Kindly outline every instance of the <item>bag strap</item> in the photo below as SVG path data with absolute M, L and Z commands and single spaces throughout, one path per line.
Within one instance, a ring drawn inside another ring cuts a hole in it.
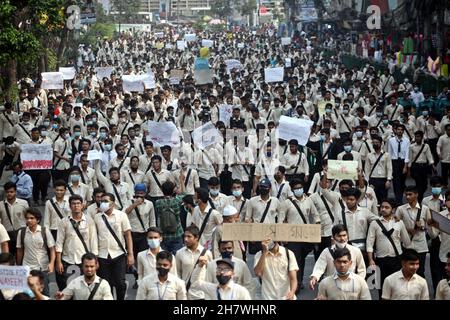
M 95 295 L 98 290 L 100 285 L 103 280 L 103 279 L 100 278 L 100 281 L 94 285 L 94 287 L 89 296 L 87 300 L 93 300 L 94 295 Z
M 21 242 L 23 255 L 22 256 L 22 261 L 20 261 L 20 264 L 22 264 L 25 250 L 25 239 L 26 231 L 26 227 L 23 227 L 19 229 Z
M 390 120 L 391 121 L 392 121 L 395 114 L 397 110 L 399 105 L 397 104 L 396 103 L 396 107 L 395 107 L 391 117 Z
M 327 201 L 323 195 L 322 193 L 320 196 L 320 197 L 332 221 L 332 223 L 334 223 L 334 219 L 335 220 L 330 208 Z
M 420 148 L 419 152 L 414 159 L 411 164 L 413 164 L 417 161 L 424 149 L 425 145 L 425 143 L 423 143 L 421 149 Z
M 237 147 L 235 147 L 235 152 L 237 160 L 241 162 L 242 161 L 238 153 Z M 250 176 L 250 173 L 249 173 L 248 169 L 245 164 L 242 164 L 242 166 L 247 175 Z
M 9 122 L 12 127 L 14 127 L 14 124 L 13 123 L 6 113 L 5 111 L 4 113 L 3 113 L 7 121 Z
M 199 262 L 199 258 L 198 258 L 194 265 L 193 269 L 190 275 L 189 276 L 188 281 L 186 283 L 186 291 L 190 291 L 189 290 L 191 286 L 191 280 L 192 274 L 195 269 L 195 268 Z M 199 257 L 204 256 L 205 252 L 206 254 L 207 249 L 205 247 L 201 252 Z
M 114 183 L 112 183 L 113 190 L 115 194 L 115 195 L 117 198 L 121 207 L 120 210 L 124 209 L 123 208 L 123 204 L 120 197 L 119 193 Z
M 149 171 L 152 165 L 151 159 L 145 171 L 145 174 Z
M 120 135 L 122 136 L 127 128 L 130 122 L 129 120 L 125 125 L 123 129 L 122 130 L 122 131 Z
M 138 208 L 139 207 L 135 207 L 134 209 L 136 213 L 136 215 L 145 233 L 146 229 L 143 222 L 142 218 L 140 214 L 140 212 Z M 132 201 L 133 203 L 135 202 L 133 201 Z
M 131 172 L 129 170 L 128 174 L 134 186 L 136 184 L 133 177 L 132 176 Z
M 105 216 L 106 215 L 102 215 L 102 218 L 106 226 L 117 243 L 122 251 L 126 254 L 127 252 L 124 247 L 123 245 L 116 234 L 107 220 Z
M 11 215 L 9 207 L 9 205 L 8 205 L 6 200 L 5 199 L 4 204 L 5 210 L 8 218 L 12 227 L 12 228 L 14 232 L 14 228 Z
M 70 193 L 72 197 L 74 194 L 75 194 L 72 188 L 73 187 L 68 186 L 69 193 Z
M 348 230 L 346 216 L 345 211 L 345 207 L 344 207 L 341 205 L 342 208 L 341 213 L 343 225 L 345 226 L 346 230 Z
M 198 238 L 200 239 L 203 233 L 205 228 L 206 228 L 206 225 L 212 212 L 213 208 L 210 208 L 205 218 L 202 223 L 199 234 L 199 237 Z
M 263 223 L 265 219 L 271 204 L 272 199 L 270 199 L 266 206 L 266 207 L 260 220 L 260 223 Z
M 299 159 L 298 159 L 294 173 L 295 174 L 296 174 L 298 170 L 298 166 L 300 165 L 302 157 L 302 153 L 301 152 L 297 153 L 299 154 Z
M 82 183 L 86 184 L 86 180 L 84 176 L 83 170 L 81 170 L 81 174 L 80 174 L 82 182 Z
M 208 200 L 208 202 L 213 209 L 216 209 L 216 207 L 214 203 L 210 197 Z
M 31 134 L 25 129 L 21 123 L 18 123 L 19 127 L 20 126 L 30 139 L 31 139 Z
M 396 256 L 398 258 L 400 255 L 396 246 L 392 238 L 392 233 L 389 232 L 379 219 L 375 220 L 378 225 L 379 225 L 381 229 L 383 234 L 387 237 L 393 248 Z
M 151 173 L 156 183 L 162 192 L 162 186 L 159 181 L 157 177 L 156 176 L 155 172 L 152 170 Z
M 371 170 L 369 175 L 369 179 L 370 179 L 373 173 L 373 172 L 381 159 L 383 157 L 384 153 L 383 151 L 378 158 L 376 160 Z
M 131 149 L 132 148 L 129 148 L 127 153 L 126 155 L 119 165 L 119 169 L 120 171 L 125 162 L 128 156 Z
M 61 155 L 59 156 L 63 157 L 65 152 L 67 148 L 67 144 L 66 141 L 64 144 L 64 148 Z M 61 158 L 58 158 L 54 166 L 55 168 L 57 167 L 61 160 Z
M 245 205 L 246 201 L 246 199 L 244 198 L 240 207 L 239 211 L 239 215 L 240 215 Z
M 78 228 L 75 224 L 75 221 L 73 219 L 69 218 L 70 221 L 72 226 L 74 229 L 80 241 L 81 241 L 86 253 L 90 252 L 85 241 L 80 232 Z
M 54 199 L 50 199 L 50 202 L 53 208 L 61 220 L 62 218 L 63 220 L 63 215 L 60 211 L 58 207 L 54 201 L 52 200 Z
M 293 199 L 289 199 L 293 205 L 294 205 L 302 219 L 305 225 L 306 223 L 307 225 L 307 221 L 301 209 L 298 205 Z
M 283 189 L 285 185 L 285 183 L 283 183 L 280 187 L 279 189 L 276 197 L 278 198 L 276 199 L 279 199 L 281 195 Z
M 185 179 L 184 182 L 184 184 L 185 188 L 186 188 L 189 181 L 189 180 L 191 173 L 192 169 L 189 169 Z
M 345 119 L 345 118 L 341 113 L 341 117 L 348 130 L 351 132 L 352 131 L 349 126 L 346 120 Z

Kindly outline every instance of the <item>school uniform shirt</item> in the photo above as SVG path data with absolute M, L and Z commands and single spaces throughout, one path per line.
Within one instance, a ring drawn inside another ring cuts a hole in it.
M 364 171 L 366 179 L 375 178 L 384 178 L 388 180 L 392 180 L 392 164 L 390 155 L 386 152 L 381 151 L 383 154 L 377 164 L 375 168 L 373 169 L 374 166 L 381 154 L 382 153 L 378 154 L 374 152 L 369 154 L 365 163 L 365 171 Z
M 160 197 L 164 196 L 159 186 L 160 185 L 162 186 L 166 181 L 170 181 L 174 183 L 175 183 L 174 179 L 172 175 L 168 170 L 162 169 L 161 169 L 159 173 L 155 171 L 151 168 L 146 174 L 144 180 L 144 181 L 149 187 L 149 195 L 152 197 Z M 157 183 L 153 175 L 154 174 L 155 175 L 157 180 L 158 180 L 159 184 Z
M 327 277 L 332 276 L 336 271 L 334 263 L 334 258 L 330 250 L 334 252 L 337 248 L 334 243 L 332 246 L 323 250 L 315 263 L 312 273 L 310 278 L 315 277 L 318 281 L 322 276 Z M 347 243 L 345 246 L 350 252 L 352 263 L 349 270 L 353 273 L 356 273 L 365 279 L 366 273 L 366 267 L 362 253 L 360 249 Z
M 275 179 L 272 185 L 272 189 L 271 187 L 270 196 L 275 197 L 281 202 L 293 196 L 293 195 L 289 184 L 290 183 L 283 179 L 279 184 Z
M 44 245 L 44 239 L 42 235 L 42 227 L 38 224 L 34 233 L 27 226 L 25 230 L 24 245 L 22 242 L 22 235 L 23 229 L 18 231 L 17 236 L 17 241 L 16 248 L 24 248 L 22 266 L 29 266 L 31 270 L 36 270 L 47 271 L 49 264 L 49 256 L 46 248 L 51 248 L 55 246 L 54 239 L 49 229 L 45 229 L 47 241 Z
M 71 212 L 68 199 L 70 199 L 66 194 L 61 202 L 56 200 L 56 197 L 53 197 L 52 199 L 62 216 L 62 218 L 57 213 L 50 200 L 47 200 L 45 204 L 44 218 L 43 225 L 48 229 L 57 231 L 58 227 L 59 221 L 70 214 Z
M 374 252 L 374 248 L 376 248 L 375 252 L 377 258 L 396 257 L 395 251 L 390 241 L 387 236 L 383 233 L 381 228 L 376 221 L 372 221 L 369 227 L 366 242 L 366 252 Z M 409 235 L 402 220 L 396 221 L 394 217 L 387 221 L 384 217 L 380 217 L 379 221 L 382 223 L 389 233 L 392 229 L 391 237 L 400 256 L 402 252 L 401 246 L 407 246 L 410 244 L 410 240 Z
M 419 209 L 421 208 L 421 214 L 420 212 L 419 222 L 422 227 L 426 227 L 426 221 L 431 218 L 431 214 L 429 208 L 424 205 L 420 206 L 418 202 L 415 207 L 416 208 L 412 208 L 408 203 L 398 207 L 396 211 L 396 216 L 403 221 L 404 224 L 407 229 L 414 229 L 417 215 Z M 416 250 L 419 253 L 424 253 L 428 252 L 428 247 L 426 237 L 426 232 L 423 230 L 416 230 L 416 234 L 412 237 L 410 245 L 405 247 Z
M 251 116 L 247 119 L 246 124 L 247 129 L 250 130 L 255 130 L 258 124 L 261 124 L 266 125 L 266 121 L 265 118 L 261 117 L 261 115 L 256 119 Z
M 122 170 L 120 174 L 121 178 L 122 181 L 128 183 L 134 190 L 134 186 L 139 183 L 143 183 L 145 178 L 145 174 L 142 171 L 138 170 L 134 172 L 130 169 L 126 170 Z
M 447 263 L 447 253 L 450 252 L 450 235 L 444 232 L 440 232 L 441 246 L 440 244 L 439 254 L 439 258 L 442 263 Z M 450 219 L 450 214 L 448 210 L 447 209 L 445 210 L 440 212 L 441 215 L 449 219 Z
M 285 300 L 287 294 L 290 290 L 290 281 L 288 275 L 289 271 L 297 271 L 299 270 L 295 256 L 291 250 L 287 250 L 284 246 L 278 246 L 279 250 L 275 254 L 269 251 L 265 258 L 265 262 L 263 274 L 261 278 L 262 281 L 261 286 L 261 300 Z M 255 256 L 254 263 L 255 268 L 261 257 L 262 253 L 260 250 Z M 287 256 L 289 252 L 289 261 Z
M 428 119 L 423 116 L 419 116 L 416 121 L 417 130 L 420 130 L 424 132 L 424 140 L 432 139 L 436 139 L 443 133 L 445 134 L 445 130 L 442 133 L 439 121 L 435 120 L 435 124 L 434 125 L 430 124 Z
M 31 131 L 34 127 L 34 125 L 30 122 L 26 123 L 20 122 L 15 125 L 12 131 L 12 136 L 14 136 L 16 140 L 19 144 L 24 144 L 29 142 L 31 138 Z
M 440 160 L 444 163 L 450 163 L 450 138 L 447 134 L 443 134 L 445 135 L 440 136 L 438 140 L 436 150 Z
M 180 278 L 187 284 L 191 278 L 191 287 L 187 294 L 188 300 L 192 300 L 205 299 L 205 295 L 204 291 L 197 289 L 192 287 L 193 282 L 191 277 L 197 261 L 204 248 L 201 244 L 198 244 L 197 248 L 193 251 L 185 246 L 176 252 L 176 257 L 177 273 Z M 213 260 L 211 252 L 207 249 L 204 255 L 205 255 L 209 262 Z
M 195 150 L 194 155 L 194 160 L 197 165 L 196 169 L 198 170 L 199 177 L 207 180 L 212 177 L 216 177 L 216 173 L 213 165 L 216 164 L 221 164 L 223 161 L 221 156 L 217 149 L 211 147 L 205 150 Z M 219 170 L 218 174 L 220 174 L 220 165 L 219 166 Z
M 93 168 L 87 167 L 87 169 L 85 172 L 82 168 L 81 171 L 81 176 L 80 178 L 82 183 L 86 184 L 89 188 L 91 194 L 93 193 L 93 189 L 98 187 L 97 175 L 95 170 Z M 84 177 L 84 182 L 83 180 Z
M 123 233 L 127 231 L 131 231 L 131 226 L 129 220 L 127 216 L 124 212 L 114 209 L 113 210 L 112 214 L 109 216 L 104 213 L 96 215 L 94 220 L 97 228 L 98 240 L 98 258 L 108 259 L 108 255 L 113 259 L 126 253 L 120 247 L 107 227 L 102 217 L 105 216 L 111 227 L 114 232 L 119 239 L 123 247 L 126 248 L 125 239 Z
M 385 114 L 387 114 L 390 121 L 398 120 L 400 116 L 403 112 L 404 110 L 403 106 L 397 103 L 398 104 L 394 105 L 390 104 L 386 106 L 384 110 Z
M 109 171 L 110 168 L 115 167 L 120 169 L 118 170 L 129 170 L 130 168 L 130 157 L 125 157 L 121 160 L 117 158 L 117 156 L 115 157 L 109 161 L 108 166 L 106 171 L 109 176 L 108 170 Z
M 313 202 L 310 198 L 303 195 L 300 199 L 293 197 L 282 202 L 280 207 L 279 216 L 279 222 L 286 222 L 290 224 L 309 224 L 320 223 L 319 215 Z M 294 203 L 299 207 L 306 221 L 303 220 L 299 212 L 295 206 Z
M 370 292 L 367 284 L 364 278 L 357 274 L 350 273 L 346 279 L 342 279 L 336 274 L 328 277 L 324 279 L 319 283 L 318 296 L 322 296 L 327 298 L 327 300 L 372 300 Z
M 134 191 L 132 187 L 128 183 L 120 181 L 118 185 L 114 184 L 114 187 L 111 180 L 107 179 L 102 173 L 97 171 L 97 177 L 99 182 L 104 188 L 107 193 L 112 193 L 115 197 L 115 203 L 118 209 L 124 209 L 129 206 L 134 195 Z
M 269 158 L 264 158 L 259 161 L 255 167 L 255 176 L 257 176 L 263 178 L 268 178 L 273 184 L 274 179 L 274 175 L 277 171 L 277 168 L 281 165 L 282 165 L 278 159 L 274 159 L 273 157 Z
M 337 129 L 340 134 L 343 133 L 348 133 L 352 132 L 352 131 L 355 126 L 355 122 L 356 118 L 354 116 L 350 115 L 348 115 L 340 114 L 338 118 L 337 119 Z
M 231 261 L 234 262 L 234 275 L 231 280 L 236 284 L 238 284 L 246 288 L 250 292 L 252 292 L 252 279 L 253 279 L 248 266 L 243 260 L 233 255 L 231 258 Z M 216 277 L 217 261 L 223 259 L 220 256 L 206 265 L 206 274 L 205 281 L 214 284 L 219 284 Z M 236 252 L 236 248 L 234 249 Z
M 368 209 L 371 213 L 378 214 L 378 200 L 377 200 L 375 192 L 373 188 L 369 186 L 367 186 L 363 188 L 358 188 L 361 192 L 361 196 L 359 200 L 358 205 L 359 207 Z
M 399 140 L 397 136 L 389 138 L 388 143 L 388 151 L 391 158 L 393 160 L 401 159 L 404 160 L 405 164 L 408 164 L 410 160 L 409 157 L 409 150 L 410 142 L 408 138 L 404 136 Z M 400 145 L 400 152 L 398 152 L 398 149 Z
M 153 274 L 157 274 L 156 265 L 156 255 L 153 254 L 150 249 L 148 249 L 138 253 L 137 257 L 137 261 L 138 283 L 144 278 L 148 276 Z M 173 255 L 172 266 L 169 272 L 177 277 L 177 271 L 175 255 L 174 257 Z M 158 249 L 158 253 L 164 250 L 160 247 Z
M 136 209 L 134 209 L 128 214 L 128 218 L 130 223 L 132 232 L 145 233 L 149 227 L 153 227 L 156 226 L 155 210 L 152 202 L 145 199 L 143 203 L 137 207 L 143 224 L 143 227 L 137 215 Z M 131 203 L 135 202 L 132 199 Z
M 229 165 L 229 171 L 231 171 L 232 179 L 238 179 L 242 181 L 250 181 L 251 179 L 250 172 L 251 174 L 251 167 L 254 163 L 254 157 L 252 152 L 250 148 L 246 147 L 242 148 L 234 147 L 229 150 L 228 156 L 228 163 L 233 164 L 237 164 L 233 166 Z M 244 164 L 248 161 L 248 165 Z
M 365 246 L 367 231 L 370 223 L 375 220 L 379 217 L 368 210 L 358 206 L 355 212 L 350 211 L 344 203 L 344 211 L 348 233 L 348 238 L 351 243 L 355 246 L 359 246 L 363 247 Z M 343 220 L 342 209 L 336 214 L 335 224 L 344 224 Z
M 437 288 L 436 289 L 436 295 L 435 299 L 438 300 L 450 300 L 450 284 L 449 279 L 442 279 L 438 284 Z
M 99 205 L 95 202 L 93 203 L 87 207 L 86 212 L 87 215 L 94 219 L 97 213 L 99 213 L 100 212 L 96 209 L 99 209 Z
M 265 200 L 262 199 L 261 196 L 253 196 L 248 202 L 246 213 L 245 220 L 250 220 L 254 223 L 260 223 L 262 217 L 267 205 L 271 200 L 270 205 L 265 218 L 262 223 L 276 223 L 275 219 L 279 216 L 279 212 L 281 208 L 281 204 L 279 200 L 275 197 L 269 197 L 269 199 Z M 278 219 L 278 223 L 282 223 L 282 219 Z
M 215 227 L 223 223 L 223 218 L 221 213 L 217 210 L 213 209 L 207 221 L 202 235 L 200 239 L 200 244 L 205 245 L 211 241 L 213 232 Z M 199 206 L 195 206 L 192 218 L 192 223 L 196 225 L 200 229 L 205 219 L 207 214 L 211 208 L 210 204 L 208 203 L 203 214 L 200 210 Z
M 357 139 L 353 139 L 352 145 L 353 149 L 354 150 L 360 153 L 362 162 L 363 161 L 367 161 L 366 160 L 369 153 L 374 152 L 372 145 L 372 141 L 370 139 L 360 138 L 362 139 L 355 138 Z
M 333 221 L 335 219 L 334 212 L 340 212 L 341 208 L 338 202 L 331 202 L 324 196 L 322 191 L 318 191 L 310 195 L 309 198 L 313 203 L 316 208 L 320 220 L 321 228 L 321 237 L 328 237 L 332 235 L 332 231 Z M 325 200 L 330 211 L 329 213 L 326 207 L 324 202 Z
M 0 244 L 1 244 L 10 240 L 10 238 L 4 226 L 0 222 Z M 0 252 L 1 254 L 1 250 Z
M 72 224 L 73 216 L 67 216 L 59 222 L 56 243 L 56 252 L 62 253 L 62 260 L 70 264 L 81 264 L 81 258 L 86 252 L 86 251 Z M 79 223 L 78 229 L 80 232 L 89 251 L 97 255 L 98 253 L 98 245 L 97 230 L 94 221 L 90 216 L 83 214 Z
M 225 206 L 230 205 L 236 208 L 239 214 L 239 218 L 240 222 L 244 222 L 247 208 L 249 201 L 250 200 L 246 199 L 241 195 L 240 199 L 236 198 L 235 196 L 231 195 L 232 196 L 227 196 Z
M 429 146 L 427 143 L 417 144 L 417 141 L 409 146 L 409 155 L 408 157 L 410 161 L 409 161 L 408 166 L 409 168 L 413 164 L 413 160 L 415 164 L 427 164 L 431 165 L 434 164 L 434 160 Z M 423 151 L 422 149 L 423 146 Z
M 142 172 L 146 173 L 152 168 L 151 165 L 151 158 L 157 153 L 155 153 L 151 155 L 153 156 L 149 156 L 146 154 L 139 156 L 139 166 L 138 170 L 142 171 Z
M 425 279 L 416 274 L 414 274 L 410 280 L 406 280 L 403 275 L 402 270 L 399 270 L 386 278 L 383 285 L 382 292 L 382 299 L 387 300 L 429 300 L 429 295 L 427 283 Z
M 309 174 L 309 166 L 307 161 L 306 156 L 303 152 L 298 152 L 294 154 L 291 153 L 291 152 L 287 152 L 289 153 L 284 154 L 281 160 L 282 165 L 284 165 L 286 169 L 286 174 L 290 175 L 293 174 L 299 174 L 304 173 L 307 177 Z M 291 169 L 291 166 L 295 166 L 298 168 Z
M 222 213 L 225 206 L 226 206 L 227 202 L 227 196 L 224 194 L 220 192 L 219 193 L 214 199 L 210 194 L 210 199 L 213 204 L 215 209 L 220 213 Z M 211 203 L 210 204 L 211 206 Z
M 92 200 L 91 199 L 92 194 L 90 188 L 85 184 L 81 182 L 79 182 L 78 186 L 74 186 L 70 181 L 69 183 L 66 192 L 65 196 L 68 197 L 72 196 L 72 193 L 78 195 L 80 195 L 83 199 L 83 203 L 87 203 Z
M 0 114 L 0 140 L 2 141 L 4 137 L 13 136 L 13 132 L 15 127 L 19 121 L 19 115 L 14 111 L 10 112 L 12 113 L 8 113 L 5 111 L 1 113 Z
M 69 140 L 61 139 L 57 139 L 54 144 L 54 150 L 57 154 L 70 160 L 71 155 L 71 146 Z M 59 158 L 54 157 L 54 162 L 56 171 L 57 170 L 66 170 L 70 168 L 70 161 L 69 162 L 62 159 L 57 159 Z
M 182 130 L 186 132 L 191 132 L 195 130 L 198 126 L 198 117 L 192 111 L 190 115 L 183 113 L 176 118 L 176 125 Z
M 167 280 L 163 283 L 160 281 L 157 274 L 152 274 L 143 278 L 140 282 L 136 296 L 136 300 L 187 300 L 185 282 L 177 277 L 177 276 L 170 273 L 169 272 Z
M 7 231 L 10 232 L 14 231 L 26 226 L 25 213 L 26 209 L 28 209 L 28 202 L 25 200 L 16 198 L 12 205 L 5 199 L 0 204 L 0 214 L 1 222 Z M 8 206 L 10 214 L 11 220 L 8 216 L 5 206 Z
M 179 176 L 180 178 L 180 174 L 183 170 L 184 177 L 184 179 L 183 183 L 185 187 L 185 194 L 194 196 L 193 195 L 195 194 L 195 189 L 199 187 L 200 187 L 200 185 L 198 173 L 196 169 L 186 167 L 185 169 L 181 168 L 176 170 L 172 172 L 172 176 L 175 182 L 178 189 L 179 190 L 181 190 L 180 181 Z M 190 170 L 190 175 L 189 173 Z
M 71 300 L 69 299 L 78 300 L 88 300 L 88 299 L 96 284 L 100 283 L 98 288 L 92 299 L 93 300 L 114 300 L 111 292 L 111 288 L 108 282 L 104 279 L 100 282 L 101 278 L 96 275 L 94 280 L 91 284 L 87 284 L 85 280 L 84 275 L 82 275 L 74 279 L 68 283 L 66 288 L 62 291 L 63 295 L 62 300 Z

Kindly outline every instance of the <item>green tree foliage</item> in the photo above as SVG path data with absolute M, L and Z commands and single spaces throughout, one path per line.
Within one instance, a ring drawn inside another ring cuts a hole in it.
M 217 0 L 212 2 L 215 3 L 211 5 L 211 11 L 214 15 L 223 19 L 228 16 L 232 14 L 232 9 L 230 0 Z

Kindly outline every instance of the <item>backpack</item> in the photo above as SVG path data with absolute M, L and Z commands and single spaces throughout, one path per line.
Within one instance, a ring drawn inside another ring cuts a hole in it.
M 177 230 L 178 224 L 177 215 L 175 211 L 170 205 L 164 204 L 162 207 L 160 214 L 160 227 L 163 233 L 166 234 L 175 234 Z

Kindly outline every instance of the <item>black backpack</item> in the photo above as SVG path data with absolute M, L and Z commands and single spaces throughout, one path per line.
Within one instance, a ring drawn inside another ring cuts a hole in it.
M 163 204 L 161 209 L 159 218 L 160 226 L 161 229 L 164 234 L 175 234 L 177 230 L 178 224 L 177 214 L 173 208 L 165 201 L 163 201 Z

